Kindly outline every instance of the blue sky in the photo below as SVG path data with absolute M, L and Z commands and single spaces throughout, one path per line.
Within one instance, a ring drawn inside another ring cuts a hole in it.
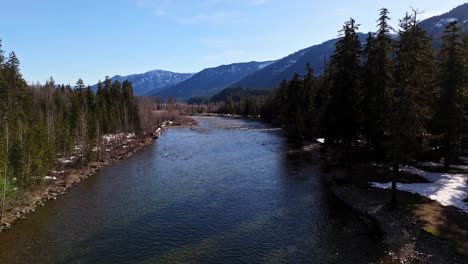
M 348 1 L 324 0 L 118 0 L 1 0 L 0 36 L 3 40 L 3 49 L 8 52 L 14 50 L 20 58 L 22 73 L 28 82 L 45 82 L 51 75 L 59 83 L 74 83 L 80 77 L 88 84 L 92 84 L 108 75 L 140 73 L 155 69 L 161 69 L 179 72 L 197 72 L 204 68 L 237 62 L 270 60 L 277 59 L 304 48 L 336 37 L 344 21 L 352 17 L 361 25 L 360 32 L 374 31 L 379 8 L 386 6 L 391 11 L 392 23 L 396 28 L 397 22 L 411 6 L 425 12 L 420 18 L 428 17 L 446 12 L 467 0 L 358 0 Z

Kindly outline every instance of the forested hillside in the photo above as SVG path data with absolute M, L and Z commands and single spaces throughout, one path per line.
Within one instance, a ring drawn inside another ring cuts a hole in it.
M 85 163 L 99 159 L 101 136 L 107 133 L 136 132 L 140 131 L 140 124 L 137 105 L 133 92 L 132 83 L 128 81 L 121 82 L 108 79 L 98 84 L 97 93 L 93 92 L 90 87 L 85 87 L 80 78 L 74 88 L 63 85 L 57 85 L 52 78 L 43 85 L 29 86 L 22 77 L 20 70 L 20 62 L 13 51 L 7 57 L 1 49 L 0 43 L 0 165 L 2 177 L 0 188 L 3 213 L 3 206 L 10 196 L 18 195 L 41 184 L 59 158 L 68 157 L 72 151 L 78 153 L 78 162 Z
M 110 78 L 112 82 L 114 81 L 118 81 L 122 83 L 126 80 L 132 82 L 135 95 L 144 95 L 150 92 L 150 91 L 154 92 L 179 83 L 191 78 L 195 74 L 189 73 L 177 73 L 168 71 L 158 70 L 153 70 L 140 74 L 134 74 L 125 76 L 117 75 Z M 91 86 L 95 92 L 97 88 L 97 84 Z

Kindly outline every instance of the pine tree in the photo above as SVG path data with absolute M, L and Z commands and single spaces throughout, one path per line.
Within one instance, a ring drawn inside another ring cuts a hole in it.
M 434 120 L 435 120 L 436 132 L 442 133 L 444 146 L 443 147 L 444 167 L 447 171 L 454 160 L 455 161 L 460 152 L 461 132 L 464 117 L 463 108 L 464 71 L 463 48 L 459 32 L 461 28 L 457 26 L 457 20 L 447 25 L 442 37 L 442 46 L 439 52 L 439 72 L 438 79 L 440 83 L 440 96 Z
M 463 134 L 467 135 L 468 133 L 468 35 L 463 36 L 463 48 L 464 68 L 464 85 L 463 89 L 464 115 L 464 123 Z
M 431 41 L 426 32 L 417 25 L 416 13 L 413 15 L 406 15 L 400 22 L 399 41 L 396 51 L 394 78 L 395 82 L 393 96 L 392 98 L 390 131 L 392 139 L 390 154 L 393 161 L 392 196 L 392 201 L 396 203 L 396 183 L 399 177 L 399 165 L 406 162 L 421 148 L 421 141 L 424 135 L 428 121 L 431 116 L 432 99 L 434 95 L 434 88 L 433 84 L 434 74 L 434 61 Z
M 392 29 L 387 22 L 391 19 L 388 17 L 389 11 L 383 7 L 380 11 L 380 16 L 378 20 L 378 28 L 375 38 L 370 33 L 365 48 L 366 60 L 364 66 L 364 105 L 365 109 L 364 122 L 365 132 L 369 145 L 376 149 L 378 154 L 383 153 L 383 143 L 385 139 L 385 135 L 388 130 L 388 123 L 390 111 L 390 101 L 392 88 L 393 84 L 392 67 L 393 41 L 390 35 Z
M 326 110 L 326 136 L 329 143 L 341 144 L 348 149 L 358 138 L 360 134 L 361 114 L 359 107 L 361 100 L 361 82 L 360 78 L 361 72 L 361 45 L 357 33 L 358 26 L 352 18 L 344 24 L 342 31 L 343 35 L 335 45 L 336 49 L 332 57 L 329 69 L 330 87 L 330 100 Z
M 80 78 L 79 78 L 76 84 L 76 89 L 81 90 L 79 89 L 84 89 L 85 87 L 84 81 Z

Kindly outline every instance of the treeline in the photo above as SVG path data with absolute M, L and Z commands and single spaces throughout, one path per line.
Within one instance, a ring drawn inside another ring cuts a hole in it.
M 232 113 L 245 116 L 252 116 L 256 117 L 262 114 L 263 107 L 269 98 L 272 94 L 272 90 L 265 90 L 253 89 L 237 87 L 234 87 L 225 89 L 210 99 L 210 103 L 221 102 L 225 103 L 218 109 L 218 113 L 227 114 Z
M 408 162 L 430 144 L 435 144 L 434 149 L 438 148 L 447 168 L 456 160 L 461 150 L 462 134 L 467 132 L 468 94 L 467 88 L 468 70 L 468 37 L 460 35 L 460 28 L 457 20 L 447 25 L 443 34 L 441 48 L 436 52 L 431 45 L 431 38 L 425 30 L 418 26 L 417 13 L 405 15 L 400 21 L 396 39 L 390 35 L 394 31 L 388 23 L 390 19 L 388 9 L 380 9 L 377 32 L 368 34 L 367 42 L 362 45 L 358 37 L 358 24 L 352 19 L 344 24 L 339 41 L 335 45 L 336 49 L 323 73 L 317 76 L 309 66 L 306 76 L 295 75 L 292 80 L 283 82 L 266 101 L 260 96 L 262 118 L 267 121 L 280 124 L 285 127 L 291 137 L 299 138 L 325 137 L 327 144 L 341 150 L 345 160 L 349 159 L 356 147 L 367 146 L 372 152 L 374 157 L 391 162 L 397 175 L 399 165 Z M 237 112 L 238 108 L 230 106 L 229 100 L 224 100 L 224 110 L 228 109 Z
M 99 158 L 100 137 L 106 133 L 129 132 L 140 131 L 140 125 L 137 102 L 133 94 L 132 84 L 126 81 L 122 84 L 117 81 L 112 82 L 108 77 L 103 84 L 99 83 L 96 94 L 90 87 L 86 87 L 81 79 L 77 82 L 75 89 L 68 85 L 57 85 L 52 78 L 43 85 L 37 85 L 29 86 L 22 77 L 19 67 L 20 63 L 15 53 L 11 52 L 7 57 L 2 50 L 0 41 L 0 160 L 1 176 L 0 186 L 2 205 L 2 213 L 4 204 L 9 196 L 15 190 L 20 191 L 32 189 L 43 181 L 45 175 L 50 172 L 59 157 L 68 157 L 73 152 L 79 152 L 78 161 L 83 162 L 89 162 Z
M 214 112 L 222 114 L 235 114 L 245 116 L 257 117 L 263 114 L 264 106 L 272 95 L 273 91 L 268 89 L 264 90 L 239 87 L 231 87 L 223 90 L 217 94 L 211 97 L 206 97 L 200 96 L 192 97 L 187 100 L 188 105 L 198 105 L 198 113 L 210 112 Z

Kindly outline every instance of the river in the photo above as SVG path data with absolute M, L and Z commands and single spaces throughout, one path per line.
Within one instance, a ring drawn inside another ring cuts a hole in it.
M 364 263 L 376 261 L 385 253 L 379 242 L 367 234 L 365 226 L 328 192 L 322 177 L 316 146 L 304 146 L 288 142 L 281 130 L 256 121 L 211 117 L 196 117 L 200 124 L 196 129 L 178 128 L 165 131 L 155 143 L 126 160 L 117 162 L 85 181 L 57 200 L 48 202 L 33 214 L 15 224 L 11 230 L 0 234 L 0 263 L 243 263 Z

